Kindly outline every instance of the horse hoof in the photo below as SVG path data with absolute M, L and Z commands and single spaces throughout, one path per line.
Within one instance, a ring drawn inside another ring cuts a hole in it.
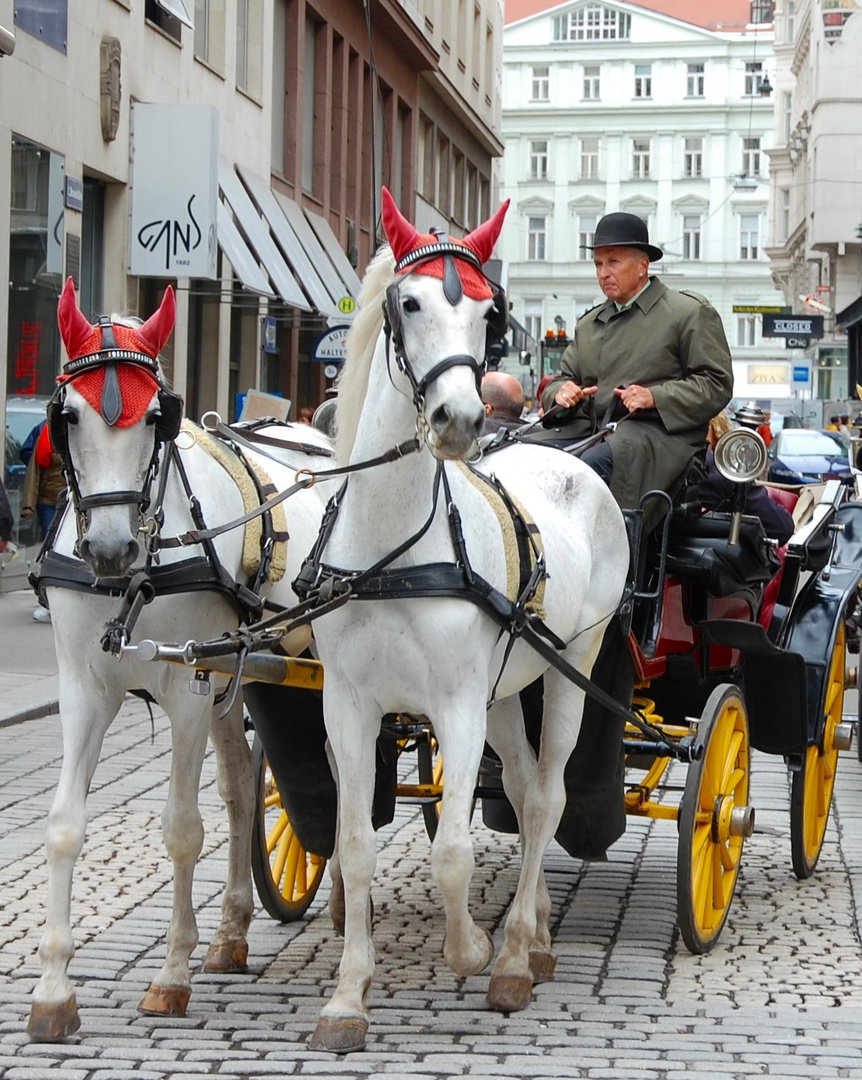
M 456 952 L 449 947 L 448 937 L 444 938 L 443 949 L 444 960 L 453 972 L 462 977 L 477 975 L 486 969 L 494 955 L 494 947 L 493 940 L 488 932 L 479 927 L 475 927 L 470 943 L 473 947 L 472 953 L 468 955 L 460 951 Z
M 503 1012 L 519 1011 L 527 1007 L 531 1002 L 532 980 L 525 976 L 492 976 L 487 995 L 488 1002 L 492 1009 Z
M 191 989 L 183 986 L 159 986 L 152 983 L 138 1007 L 139 1012 L 149 1015 L 171 1016 L 185 1018 L 191 994 Z
M 534 984 L 545 982 L 553 980 L 557 961 L 555 956 L 552 952 L 538 951 L 530 951 L 529 956 L 529 962 L 530 970 Z
M 203 963 L 203 971 L 209 973 L 232 974 L 242 974 L 248 972 L 248 946 L 246 941 L 236 941 L 232 942 L 211 943 Z
M 28 1035 L 33 1042 L 48 1043 L 59 1042 L 78 1031 L 81 1026 L 74 993 L 64 1002 L 58 1005 L 36 1002 L 32 1002 L 28 1023 Z
M 310 1049 L 344 1054 L 364 1049 L 365 1039 L 368 1028 L 368 1022 L 360 1018 L 329 1019 L 321 1017 L 309 1042 Z

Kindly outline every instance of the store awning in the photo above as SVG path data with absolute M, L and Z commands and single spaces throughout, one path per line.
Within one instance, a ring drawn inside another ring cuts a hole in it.
M 275 295 L 266 277 L 261 271 L 255 258 L 240 234 L 224 204 L 218 200 L 217 207 L 217 235 L 218 243 L 237 277 L 246 288 L 262 295 L 274 297 Z
M 268 228 L 229 161 L 221 157 L 218 167 L 219 186 L 227 207 L 231 210 L 238 224 L 274 286 L 276 295 L 291 307 L 310 312 L 313 308 L 295 279 L 272 237 Z M 226 218 L 225 207 L 219 207 L 220 217 Z
M 240 167 L 239 173 L 251 196 L 267 223 L 277 243 L 316 310 L 328 318 L 338 315 L 337 302 L 342 294 L 337 280 L 331 285 L 327 278 L 327 270 L 332 267 L 318 243 L 311 247 L 298 234 L 287 206 L 294 207 L 301 217 L 301 211 L 297 204 L 279 193 L 275 193 L 264 179 Z
M 329 257 L 346 289 L 346 294 L 357 300 L 361 282 L 354 268 L 340 244 L 334 232 L 326 219 L 305 208 L 304 213 L 305 217 L 323 248 Z

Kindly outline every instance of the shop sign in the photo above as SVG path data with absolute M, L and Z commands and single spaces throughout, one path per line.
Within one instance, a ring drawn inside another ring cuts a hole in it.
M 131 226 L 129 233 L 129 273 L 135 276 L 163 278 L 193 277 L 211 279 L 216 278 L 216 211 L 218 195 L 217 169 L 219 134 L 219 114 L 212 106 L 135 103 L 133 111 Z

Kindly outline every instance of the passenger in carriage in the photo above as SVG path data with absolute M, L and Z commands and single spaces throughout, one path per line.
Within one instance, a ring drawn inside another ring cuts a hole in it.
M 523 388 L 518 379 L 511 375 L 500 371 L 489 371 L 483 376 L 481 384 L 481 398 L 485 408 L 485 433 L 495 433 L 502 428 L 511 429 L 519 427 L 523 423 L 521 419 L 525 401 Z
M 706 478 L 701 481 L 698 490 L 698 500 L 705 510 L 730 511 L 735 485 L 721 474 L 715 464 L 713 451 L 719 438 L 733 426 L 726 412 L 722 411 L 710 420 L 707 438 L 709 447 L 706 460 Z M 744 513 L 760 518 L 767 536 L 777 541 L 780 546 L 786 544 L 795 529 L 794 521 L 789 511 L 769 494 L 769 489 L 753 483 L 748 486 L 746 493 Z
M 709 420 L 730 401 L 733 382 L 730 352 L 720 317 L 704 297 L 694 292 L 669 290 L 660 277 L 648 275 L 649 265 L 662 257 L 662 249 L 650 244 L 646 224 L 633 213 L 610 213 L 599 221 L 592 246 L 599 285 L 607 299 L 578 319 L 573 340 L 562 356 L 562 373 L 548 384 L 542 396 L 545 430 L 529 438 L 566 448 L 615 422 L 618 426 L 580 456 L 606 480 L 622 508 L 635 508 L 644 492 L 657 488 L 672 491 L 704 445 Z M 655 525 L 662 512 L 657 503 L 647 509 L 646 529 Z

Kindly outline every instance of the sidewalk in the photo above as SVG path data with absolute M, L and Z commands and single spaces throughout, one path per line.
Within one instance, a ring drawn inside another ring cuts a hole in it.
M 37 602 L 34 593 L 29 588 L 0 594 L 0 653 L 2 660 L 0 667 L 0 728 L 26 720 L 39 718 L 58 711 L 58 688 L 57 667 L 51 623 L 36 623 L 31 617 Z

